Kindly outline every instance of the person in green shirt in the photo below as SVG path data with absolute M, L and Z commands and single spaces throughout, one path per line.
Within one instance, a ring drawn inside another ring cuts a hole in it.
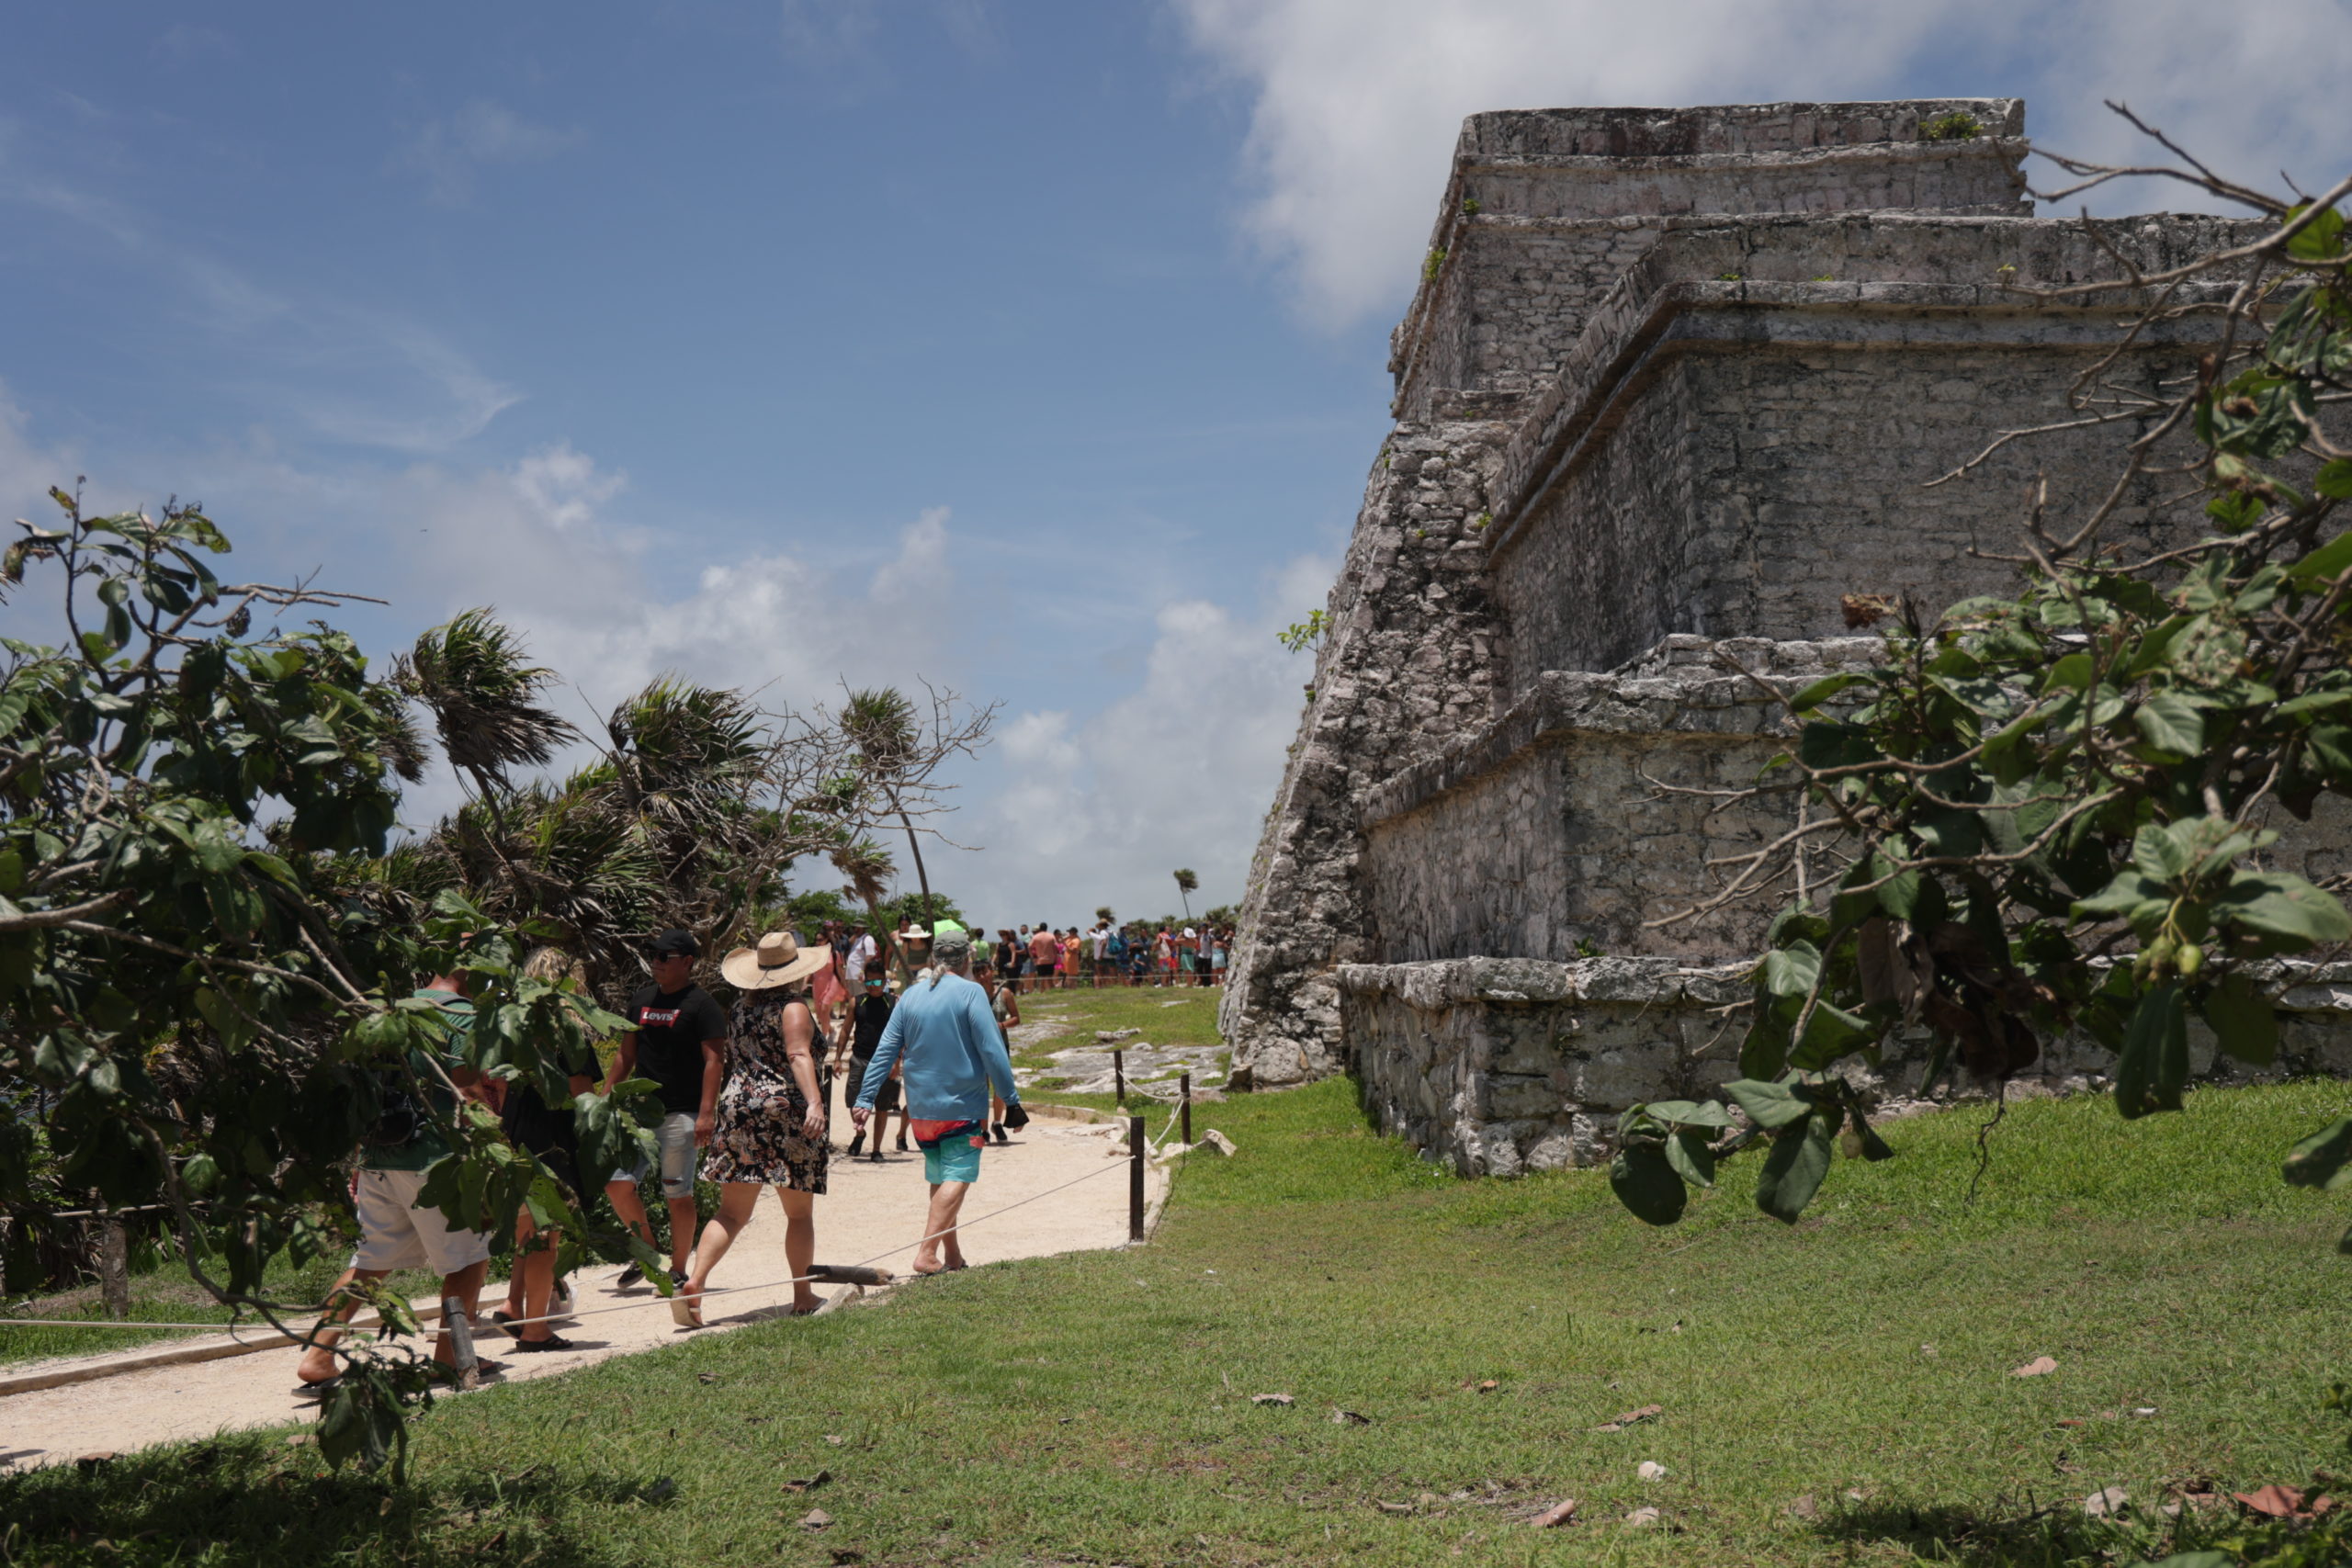
M 489 1235 L 451 1227 L 438 1210 L 416 1206 L 428 1168 L 451 1152 L 433 1118 L 393 1106 L 363 1147 L 353 1195 L 362 1232 L 362 1241 L 329 1299 L 334 1303 L 311 1336 L 296 1372 L 301 1384 L 311 1389 L 333 1382 L 339 1373 L 333 1350 L 358 1302 L 343 1292 L 355 1280 L 377 1280 L 399 1270 L 428 1266 L 442 1275 L 441 1299 L 455 1298 L 471 1318 L 487 1270 L 492 1247 Z M 454 1117 L 458 1092 L 479 1087 L 481 1076 L 454 1054 L 444 1053 L 437 1062 L 420 1048 L 410 1053 L 408 1066 L 439 1117 Z M 458 976 L 437 976 L 413 994 L 439 1004 L 455 1032 L 470 1028 L 472 1010 Z M 435 1340 L 435 1360 L 454 1366 L 454 1343 L 446 1325 Z M 478 1359 L 476 1371 L 483 1377 L 503 1370 L 500 1363 Z

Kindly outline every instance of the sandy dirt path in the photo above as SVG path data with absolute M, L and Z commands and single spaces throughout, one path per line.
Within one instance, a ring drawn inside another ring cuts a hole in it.
M 316 1402 L 294 1392 L 297 1348 L 289 1346 L 229 1359 L 162 1367 L 0 1398 L 0 1464 L 42 1465 L 96 1451 L 127 1451 L 152 1444 L 311 1418 Z M 1100 1131 L 1039 1117 L 1007 1147 L 986 1155 L 980 1181 L 966 1201 L 962 1248 L 973 1265 L 1125 1244 L 1128 1225 L 1128 1171 Z M 928 1202 L 920 1153 L 887 1152 L 883 1164 L 849 1160 L 837 1150 L 817 1213 L 819 1262 L 854 1263 L 897 1247 L 879 1265 L 904 1275 Z M 551 1376 L 614 1356 L 673 1344 L 697 1334 L 673 1325 L 668 1307 L 649 1286 L 616 1290 L 616 1268 L 600 1267 L 573 1277 L 580 1318 L 557 1325 L 572 1351 L 518 1356 L 501 1349 L 505 1337 L 489 1324 L 489 1311 L 503 1304 L 503 1284 L 484 1291 L 478 1336 L 481 1352 L 506 1362 L 501 1382 Z M 753 1222 L 728 1255 L 712 1283 L 718 1289 L 787 1278 L 783 1213 L 773 1198 L 763 1198 Z M 792 1292 L 788 1284 L 708 1298 L 704 1335 L 784 1314 Z M 980 1217 L 1072 1181 L 1078 1182 L 995 1219 Z M 1157 1166 L 1150 1170 L 1148 1198 L 1157 1202 L 1167 1179 Z M 636 1302 L 636 1310 L 596 1312 Z

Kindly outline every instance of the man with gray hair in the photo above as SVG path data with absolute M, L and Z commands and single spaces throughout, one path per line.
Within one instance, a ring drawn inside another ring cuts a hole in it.
M 924 1235 L 910 1267 L 916 1274 L 930 1274 L 966 1268 L 956 1233 L 961 1202 L 978 1175 L 986 1135 L 991 1088 L 1006 1103 L 1005 1124 L 1016 1129 L 1027 1123 L 1006 1050 L 984 989 L 972 979 L 971 934 L 959 926 L 943 921 L 931 942 L 932 968 L 910 984 L 896 1006 L 859 1088 L 853 1110 L 854 1125 L 862 1133 L 895 1063 L 899 1065 L 910 1128 L 924 1153 L 931 1199 Z

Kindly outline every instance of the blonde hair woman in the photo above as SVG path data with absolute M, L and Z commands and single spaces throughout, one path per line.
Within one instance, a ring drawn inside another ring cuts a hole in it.
M 718 1096 L 704 1175 L 721 1188 L 718 1212 L 704 1227 L 695 1251 L 694 1271 L 672 1303 L 673 1319 L 682 1326 L 701 1327 L 700 1300 L 717 1266 L 750 1221 L 762 1188 L 775 1188 L 786 1219 L 786 1255 L 795 1280 L 793 1314 L 812 1314 L 822 1302 L 806 1278 L 814 1258 L 813 1198 L 824 1194 L 829 1154 L 825 1097 L 816 1074 L 821 1037 L 808 1002 L 808 978 L 831 963 L 830 948 L 802 949 L 790 932 L 770 932 L 754 946 L 730 952 L 720 964 L 723 976 L 738 993 L 729 1041 L 726 1082 Z

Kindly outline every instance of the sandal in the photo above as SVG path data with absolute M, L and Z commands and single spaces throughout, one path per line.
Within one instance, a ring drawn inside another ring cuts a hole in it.
M 315 1382 L 299 1381 L 293 1392 L 298 1396 L 311 1396 L 323 1397 L 333 1393 L 341 1383 L 343 1376 L 339 1373 L 332 1377 Z
M 507 1335 L 519 1340 L 521 1337 L 521 1331 L 516 1325 L 523 1315 L 500 1309 L 493 1312 L 491 1315 L 492 1323 Z
M 574 1344 L 551 1332 L 546 1338 L 537 1340 L 517 1337 L 511 1349 L 522 1353 L 535 1353 L 566 1351 L 576 1348 Z

